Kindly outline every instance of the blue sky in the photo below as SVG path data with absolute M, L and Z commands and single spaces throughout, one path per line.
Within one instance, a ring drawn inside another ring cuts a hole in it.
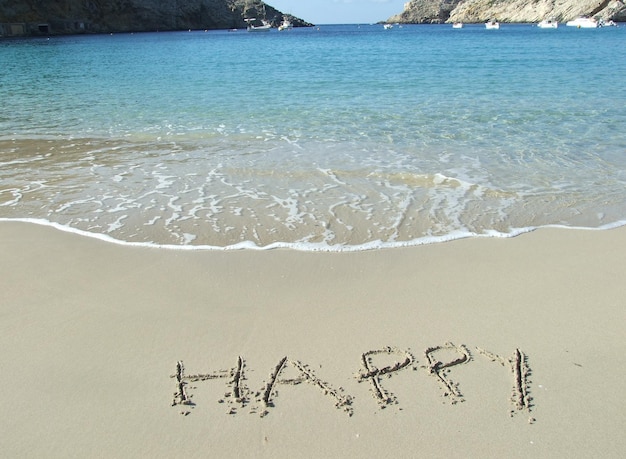
M 385 20 L 391 16 L 402 12 L 404 5 L 409 0 L 263 0 L 269 5 L 285 13 L 289 13 L 306 21 L 316 24 L 361 23 L 373 23 Z

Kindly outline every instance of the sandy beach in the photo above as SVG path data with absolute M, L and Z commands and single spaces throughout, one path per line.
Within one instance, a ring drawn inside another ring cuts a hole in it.
M 122 246 L 29 223 L 3 221 L 0 225 L 0 325 L 1 449 L 3 457 L 275 457 L 534 457 L 622 457 L 626 448 L 626 404 L 623 393 L 626 370 L 626 299 L 623 276 L 626 259 L 626 228 L 598 231 L 549 228 L 508 239 L 469 239 L 412 248 L 345 253 L 314 253 L 285 250 L 253 251 L 190 251 Z

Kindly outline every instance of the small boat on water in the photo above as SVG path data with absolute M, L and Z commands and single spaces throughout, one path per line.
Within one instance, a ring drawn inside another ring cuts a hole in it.
M 384 24 L 383 26 L 385 30 L 389 30 L 393 28 L 393 25 L 391 24 Z
M 279 31 L 283 31 L 292 29 L 293 27 L 293 26 L 289 20 L 285 18 L 282 22 L 278 28 Z
M 459 29 L 463 28 L 464 24 L 461 22 L 457 22 L 453 23 L 452 27 L 455 29 Z
M 548 18 L 550 19 L 545 19 L 538 23 L 536 27 L 543 28 L 548 28 L 546 29 L 554 28 L 552 29 L 558 28 L 558 21 L 552 18 Z
M 271 24 L 264 20 L 261 20 L 262 24 L 263 25 L 253 25 L 253 22 L 256 21 L 256 18 L 250 18 L 244 20 L 248 23 L 247 30 L 249 32 L 269 32 L 271 29 Z
M 595 19 L 586 17 L 579 17 L 579 18 L 566 22 L 566 26 L 581 28 L 596 28 L 598 27 L 598 23 Z
M 485 25 L 486 29 L 488 29 L 495 30 L 500 28 L 500 26 L 498 22 L 494 20 L 489 20 L 491 21 L 487 21 Z

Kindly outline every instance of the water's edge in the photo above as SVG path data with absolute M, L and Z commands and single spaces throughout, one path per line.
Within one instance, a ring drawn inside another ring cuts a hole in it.
M 512 238 L 544 228 L 558 228 L 572 230 L 595 231 L 603 231 L 626 226 L 626 220 L 616 222 L 598 227 L 577 227 L 553 224 L 537 227 L 531 227 L 514 229 L 508 233 L 504 233 L 493 231 L 483 234 L 478 234 L 466 232 L 459 232 L 437 237 L 424 237 L 409 241 L 397 242 L 390 242 L 374 241 L 366 244 L 356 245 L 329 245 L 321 244 L 277 242 L 264 246 L 259 246 L 249 241 L 239 243 L 223 247 L 204 245 L 183 245 L 161 244 L 142 242 L 132 242 L 119 240 L 105 234 L 93 233 L 42 219 L 24 218 L 0 218 L 0 224 L 7 222 L 18 222 L 50 227 L 57 230 L 99 240 L 105 242 L 124 246 L 171 250 L 190 251 L 220 251 L 251 250 L 260 251 L 278 249 L 285 249 L 304 252 L 323 252 L 334 253 L 357 252 L 385 249 L 395 249 L 442 243 L 456 240 L 474 238 Z

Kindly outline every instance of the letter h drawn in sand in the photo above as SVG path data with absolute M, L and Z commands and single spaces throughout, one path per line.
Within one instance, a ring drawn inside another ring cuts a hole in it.
M 244 374 L 245 363 L 242 357 L 238 357 L 236 366 L 228 370 L 221 370 L 211 373 L 190 375 L 186 375 L 184 365 L 182 361 L 178 361 L 176 367 L 176 372 L 172 377 L 176 378 L 177 382 L 177 392 L 175 392 L 172 406 L 183 405 L 193 408 L 195 404 L 191 399 L 194 395 L 189 395 L 187 387 L 190 382 L 197 382 L 231 377 L 227 385 L 231 387 L 231 392 L 225 393 L 225 397 L 229 402 L 230 407 L 229 414 L 235 414 L 238 406 L 244 407 L 248 401 L 247 395 L 248 391 L 244 384 L 245 379 Z M 188 415 L 190 411 L 181 411 L 181 414 Z

